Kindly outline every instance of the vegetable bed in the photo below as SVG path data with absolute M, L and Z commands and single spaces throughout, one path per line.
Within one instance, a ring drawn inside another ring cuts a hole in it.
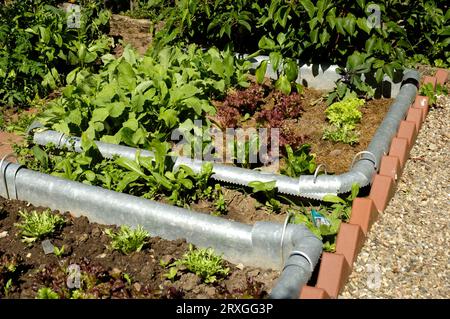
M 14 147 L 19 163 L 31 170 L 248 224 L 264 221 L 303 223 L 321 240 L 325 251 L 335 252 L 337 233 L 341 223 L 349 220 L 353 201 L 361 189 L 355 183 L 348 194 L 326 195 L 319 202 L 278 193 L 275 181 L 252 181 L 244 187 L 217 182 L 212 178 L 213 166 L 207 162 L 198 173 L 186 166 L 175 167 L 172 157 L 178 151 L 180 132 L 188 139 L 185 150 L 219 154 L 224 143 L 211 132 L 232 129 L 280 129 L 279 155 L 268 153 L 280 160 L 280 165 L 250 161 L 250 154 L 278 143 L 275 139 L 262 140 L 257 136 L 231 140 L 233 161 L 225 164 L 287 175 L 295 189 L 299 175 L 340 174 L 347 171 L 356 155 L 366 149 L 393 101 L 389 99 L 374 100 L 388 77 L 392 83 L 399 82 L 405 69 L 420 62 L 448 65 L 445 18 L 450 14 L 443 2 L 417 1 L 413 4 L 357 1 L 350 5 L 335 1 L 241 1 L 135 1 L 116 3 L 97 0 L 79 0 L 79 10 L 58 0 L 16 0 L 0 6 L 0 103 L 2 107 L 1 129 L 23 133 L 35 119 L 43 126 L 30 131 L 29 138 Z M 62 219 L 38 207 L 39 214 L 28 215 L 20 210 L 36 210 L 20 202 L 1 200 L 0 237 L 0 296 L 21 297 L 102 298 L 106 297 L 193 298 L 265 297 L 278 273 L 228 264 L 210 250 L 197 250 L 180 241 L 171 242 L 147 236 L 143 229 L 111 228 L 90 223 L 84 218 L 74 218 L 66 213 Z M 299 61 L 316 66 L 326 61 L 338 65 L 336 87 L 330 92 L 320 92 L 299 84 Z M 38 145 L 33 142 L 32 133 L 46 129 L 81 138 L 81 150 L 60 149 L 53 145 Z M 128 146 L 153 152 L 154 157 L 145 157 L 137 150 L 135 159 L 121 157 L 103 158 L 95 141 Z M 124 34 L 116 33 L 117 23 L 110 23 L 111 12 L 107 9 L 133 16 L 152 19 L 135 24 L 126 22 Z M 22 220 L 28 219 L 45 228 L 41 218 L 55 221 L 56 232 L 35 238 Z M 64 278 L 71 263 L 81 266 L 81 287 L 67 290 Z M 118 38 L 133 39 L 133 34 L 146 42 L 134 49 Z M 53 251 L 45 256 L 40 242 L 46 239 L 52 240 Z M 131 250 L 121 244 L 120 238 L 137 236 Z M 6 108 L 28 109 L 34 110 L 18 117 Z M 263 54 L 269 58 L 254 66 L 249 60 Z M 201 271 L 193 264 L 208 264 L 215 272 Z M 265 78 L 269 67 L 276 76 L 272 79 Z M 412 18 L 402 19 L 406 8 Z M 256 150 L 251 148 L 252 137 L 257 141 Z M 246 157 L 238 160 L 239 148 Z M 416 32 L 420 22 L 421 29 L 433 32 Z
M 0 199 L 0 298 L 262 298 L 267 295 L 279 273 L 260 269 L 231 264 L 206 251 L 192 248 L 183 240 L 169 241 L 150 236 L 140 251 L 132 252 L 119 250 L 125 246 L 113 246 L 112 238 L 107 233 L 118 233 L 117 227 L 90 223 L 85 217 L 75 218 L 68 214 L 49 213 L 50 216 L 63 216 L 52 232 L 35 240 L 19 226 L 25 222 L 20 212 L 51 212 L 46 208 L 29 206 L 24 202 Z M 42 244 L 46 240 L 50 240 L 55 249 L 45 255 Z M 183 260 L 183 256 L 190 253 L 190 263 L 173 265 L 178 261 Z M 188 270 L 191 264 L 198 271 L 206 269 L 209 271 L 194 273 Z M 80 273 L 78 287 L 76 273 L 70 271 L 79 267 Z M 200 264 L 206 261 L 210 262 L 205 268 Z M 197 253 L 195 257 L 190 249 Z

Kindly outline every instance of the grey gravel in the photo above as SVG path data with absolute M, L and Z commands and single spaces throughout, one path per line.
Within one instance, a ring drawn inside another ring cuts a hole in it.
M 450 219 L 450 190 L 449 186 L 450 176 L 449 142 L 450 136 L 450 96 L 440 96 L 436 107 L 431 109 L 411 153 L 395 194 L 388 207 L 372 228 L 355 264 L 348 282 L 339 298 L 450 298 L 450 235 L 449 231 Z

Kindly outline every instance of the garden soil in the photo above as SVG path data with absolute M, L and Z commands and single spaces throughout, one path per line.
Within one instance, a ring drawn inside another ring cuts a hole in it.
M 152 237 L 147 245 L 141 251 L 126 255 L 109 248 L 110 240 L 104 230 L 113 227 L 91 223 L 84 217 L 76 218 L 65 212 L 66 225 L 56 233 L 48 238 L 55 247 L 64 247 L 63 257 L 56 257 L 53 253 L 45 255 L 40 241 L 29 246 L 23 243 L 15 223 L 20 221 L 19 211 L 44 211 L 46 208 L 36 208 L 20 201 L 0 199 L 0 265 L 16 264 L 16 270 L 12 280 L 12 285 L 5 295 L 5 287 L 8 279 L 0 267 L 0 298 L 35 298 L 39 289 L 45 287 L 52 288 L 62 298 L 68 298 L 73 295 L 67 285 L 69 264 L 80 266 L 82 280 L 81 289 L 83 298 L 265 298 L 280 274 L 276 271 L 271 271 L 225 263 L 231 269 L 228 276 L 212 284 L 204 284 L 197 275 L 181 269 L 175 281 L 167 280 L 168 268 L 162 266 L 160 262 L 170 263 L 181 258 L 189 250 L 189 245 L 183 240 L 168 241 L 157 237 Z

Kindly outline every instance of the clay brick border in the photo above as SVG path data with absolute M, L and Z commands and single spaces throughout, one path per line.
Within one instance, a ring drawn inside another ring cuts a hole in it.
M 437 82 L 437 78 L 435 77 L 428 76 L 424 76 L 423 83 L 424 85 L 428 84 L 432 84 L 433 89 L 437 88 L 436 87 Z
M 425 120 L 427 113 L 428 115 L 429 105 L 429 99 L 427 96 L 423 96 L 417 95 L 414 103 L 413 106 L 415 108 L 421 109 L 424 115 L 423 118 Z
M 407 122 L 414 122 L 416 126 L 416 131 L 418 132 L 420 129 L 425 118 L 421 109 L 417 108 L 411 107 L 408 111 L 406 119 Z
M 389 156 L 393 156 L 398 158 L 400 163 L 401 171 L 404 167 L 409 156 L 409 151 L 408 140 L 404 138 L 402 138 L 394 137 L 392 140 L 389 152 Z
M 393 178 L 387 176 L 379 175 L 379 174 L 375 176 L 372 184 L 369 196 L 369 198 L 373 200 L 375 206 L 380 214 L 386 208 L 390 200 L 393 196 L 395 192 L 395 184 Z
M 402 172 L 402 167 L 401 167 L 399 158 L 396 156 L 383 156 L 381 161 L 379 173 L 381 175 L 391 177 L 394 181 L 395 182 L 397 181 Z
M 317 283 L 315 287 L 323 289 L 331 298 L 336 298 L 339 294 L 344 286 L 351 272 L 351 268 L 343 254 L 334 253 L 330 253 L 324 252 L 322 256 Z
M 344 255 L 345 258 L 350 268 L 353 268 L 353 264 L 365 241 L 365 236 L 360 226 L 346 223 L 342 223 L 340 227 L 336 242 L 336 253 Z
M 329 299 L 330 297 L 325 290 L 320 288 L 308 286 L 304 286 L 301 291 L 300 295 L 300 299 Z
M 395 191 L 395 181 L 399 179 L 421 126 L 425 120 L 429 107 L 429 97 L 417 95 L 413 104 L 409 110 L 405 121 L 401 122 L 397 135 L 392 140 L 388 155 L 382 157 L 379 174 L 375 175 L 369 195 L 365 198 L 356 198 L 353 202 L 351 216 L 349 223 L 342 223 L 340 227 L 336 241 L 336 253 L 323 252 L 317 282 L 315 287 L 306 286 L 302 288 L 300 299 L 316 299 L 337 298 L 344 286 L 351 272 L 353 265 L 369 231 L 379 214 L 383 212 Z M 443 85 L 448 82 L 449 70 L 439 69 L 434 77 L 424 76 L 423 84 L 431 83 L 435 89 L 437 83 Z
M 447 82 L 449 75 L 449 74 L 448 70 L 442 69 L 438 69 L 435 76 L 438 84 L 443 85 Z
M 407 139 L 408 143 L 408 151 L 410 151 L 415 142 L 418 132 L 418 130 L 415 122 L 407 121 L 402 121 L 399 128 L 397 133 L 397 137 Z
M 349 223 L 360 226 L 361 230 L 366 237 L 370 229 L 373 224 L 377 219 L 379 214 L 372 199 L 368 198 L 369 197 L 364 198 L 360 197 L 362 198 L 357 198 L 353 201 L 351 217 Z

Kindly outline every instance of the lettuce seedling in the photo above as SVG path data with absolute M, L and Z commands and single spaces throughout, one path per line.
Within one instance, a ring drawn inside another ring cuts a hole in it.
M 53 233 L 65 224 L 65 219 L 61 216 L 56 214 L 52 214 L 50 210 L 47 210 L 39 214 L 37 211 L 28 212 L 24 211 L 20 211 L 19 213 L 22 220 L 20 223 L 16 223 L 15 226 L 21 229 L 20 233 L 23 239 L 21 240 L 24 242 L 30 244 L 37 240 L 39 240 Z
M 114 232 L 110 229 L 106 229 L 105 232 L 111 239 L 111 249 L 120 251 L 124 254 L 129 254 L 133 252 L 139 252 L 144 246 L 147 242 L 147 240 L 150 236 L 148 232 L 144 230 L 142 226 L 138 226 L 137 228 L 133 230 L 128 226 L 124 225 L 116 232 Z

